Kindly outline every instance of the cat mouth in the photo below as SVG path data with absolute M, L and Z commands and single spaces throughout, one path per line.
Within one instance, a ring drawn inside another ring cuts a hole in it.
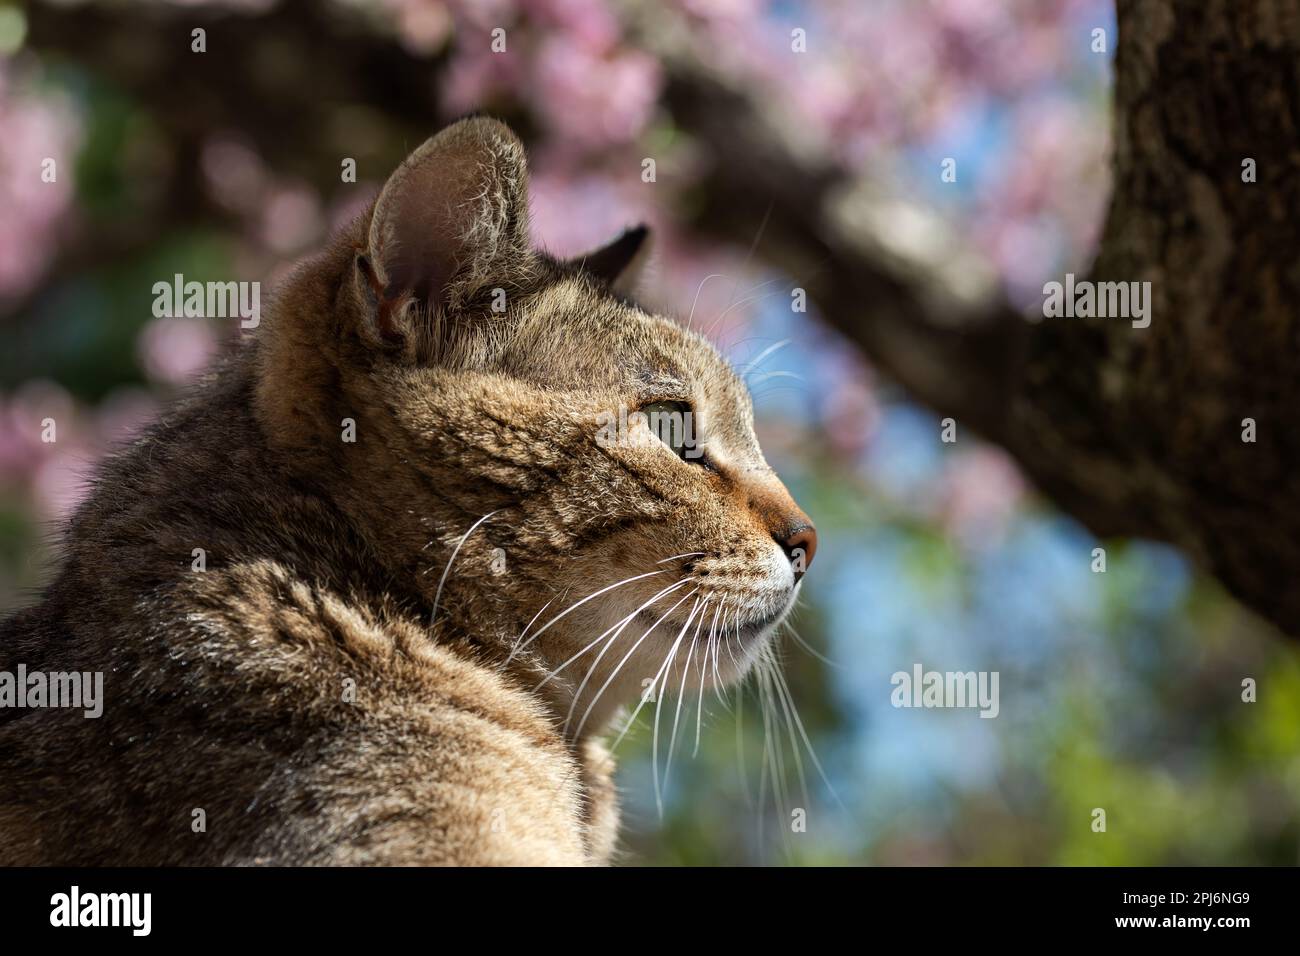
M 767 638 L 780 624 L 793 608 L 798 588 L 792 590 L 787 599 L 776 609 L 738 624 L 734 623 L 726 623 L 726 635 L 734 640 L 738 639 L 742 647 Z M 688 621 L 685 617 L 679 620 L 661 620 L 660 614 L 647 610 L 640 613 L 636 618 L 648 627 L 659 621 L 659 628 L 666 632 L 679 633 Z M 710 621 L 704 620 L 702 634 L 710 630 Z M 691 621 L 688 631 L 693 632 L 697 622 Z
M 740 625 L 737 630 L 743 643 L 751 643 L 765 638 L 775 631 L 793 606 L 793 595 L 790 600 L 781 607 L 767 615 Z

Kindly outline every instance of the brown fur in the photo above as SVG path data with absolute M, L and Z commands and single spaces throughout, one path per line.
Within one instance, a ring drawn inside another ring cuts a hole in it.
M 95 721 L 68 710 L 0 710 L 0 863 L 580 864 L 610 860 L 618 826 L 610 763 L 597 735 L 661 668 L 693 605 L 697 622 L 729 624 L 727 650 L 714 658 L 719 680 L 738 677 L 792 601 L 796 580 L 776 542 L 810 542 L 810 528 L 758 451 L 745 388 L 704 339 L 615 295 L 609 282 L 640 241 L 592 258 L 604 276 L 528 249 L 524 153 L 512 133 L 490 120 L 465 120 L 426 143 L 391 177 L 373 208 L 286 282 L 260 328 L 140 441 L 104 465 L 94 492 L 70 524 L 61 571 L 40 602 L 0 625 L 0 669 L 105 671 L 105 714 Z M 687 462 L 656 441 L 603 446 L 595 440 L 601 413 L 667 399 L 692 402 L 707 459 Z M 549 679 L 545 677 L 669 583 L 689 582 L 636 618 L 602 658 L 594 649 Z M 663 678 L 670 689 L 716 679 L 678 658 Z M 649 575 L 544 624 L 599 588 L 642 573 Z M 634 639 L 692 588 L 698 589 L 633 652 Z M 191 570 L 193 548 L 206 550 L 206 571 Z M 191 830 L 194 809 L 206 811 L 206 833 Z M 355 421 L 356 442 L 341 441 L 345 418 Z M 506 312 L 492 311 L 494 289 L 506 292 Z M 574 718 L 596 701 L 580 734 Z

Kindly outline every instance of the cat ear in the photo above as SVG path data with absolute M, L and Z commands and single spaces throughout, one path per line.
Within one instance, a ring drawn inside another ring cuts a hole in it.
M 451 125 L 418 147 L 392 174 L 377 198 L 369 225 L 367 249 L 356 256 L 356 287 L 367 319 L 362 328 L 375 343 L 391 345 L 409 341 L 421 316 L 440 317 L 495 275 L 507 274 L 529 255 L 528 232 L 527 170 L 522 143 L 506 125 L 488 118 L 470 118 Z
M 634 291 L 649 258 L 650 236 L 648 227 L 642 224 L 626 230 L 618 237 L 605 245 L 584 255 L 571 259 L 570 263 L 603 281 L 613 290 L 622 294 L 630 294 Z

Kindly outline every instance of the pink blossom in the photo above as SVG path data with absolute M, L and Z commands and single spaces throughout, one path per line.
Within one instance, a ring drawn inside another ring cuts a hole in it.
M 453 18 L 450 9 L 444 4 L 435 0 L 401 0 L 397 2 L 387 0 L 386 5 L 395 10 L 402 43 L 409 50 L 417 54 L 427 54 L 436 52 L 444 46 L 452 32 Z
M 530 94 L 534 106 L 557 137 L 572 139 L 582 146 L 593 148 L 628 142 L 642 131 L 654 110 L 662 80 L 659 64 L 651 57 L 637 51 L 626 50 L 603 55 L 594 52 L 561 34 L 544 40 L 537 57 L 534 85 Z
M 319 239 L 324 234 L 325 218 L 319 197 L 315 191 L 303 184 L 274 186 L 264 200 L 260 223 L 261 238 L 272 251 L 282 254 L 290 254 L 300 251 Z
M 0 474 L 25 480 L 51 453 L 59 441 L 76 441 L 82 430 L 74 399 L 60 384 L 45 379 L 35 379 L 24 383 L 6 400 L 0 397 Z M 44 441 L 48 425 L 53 426 L 48 433 L 55 441 Z
M 732 21 L 746 19 L 758 19 L 761 15 L 761 3 L 757 0 L 678 0 L 682 8 L 693 15 L 706 19 L 722 21 Z
M 39 463 L 32 478 L 31 489 L 38 511 L 47 518 L 60 519 L 68 517 L 88 494 L 96 456 L 84 446 L 65 442 L 55 445 L 51 454 Z
M 576 43 L 594 52 L 610 51 L 618 42 L 621 35 L 621 28 L 617 18 L 609 3 L 604 0 L 527 0 L 523 5 L 539 28 L 546 31 L 560 30 Z
M 520 7 L 528 5 L 520 0 L 453 0 L 447 5 L 453 10 L 456 21 L 486 32 L 497 27 L 508 28 L 517 21 Z M 398 0 L 408 5 L 435 2 L 437 0 Z
M 821 398 L 821 415 L 823 426 L 832 446 L 847 460 L 855 460 L 865 451 L 880 421 L 880 407 L 873 390 L 864 379 L 844 378 L 831 386 Z
M 268 188 L 271 176 L 258 154 L 243 141 L 230 137 L 218 136 L 204 141 L 200 157 L 200 164 L 210 193 L 217 202 L 232 210 L 250 216 L 261 207 L 263 196 Z
M 643 220 L 627 189 L 621 187 L 608 177 L 588 173 L 578 177 L 571 176 L 544 159 L 534 169 L 530 185 L 531 225 L 535 241 L 557 256 L 577 255 L 603 244 L 625 228 Z
M 151 320 L 141 331 L 138 341 L 138 351 L 141 363 L 146 373 L 152 380 L 168 385 L 181 385 L 191 380 L 207 366 L 216 351 L 217 341 L 211 322 L 200 318 L 163 317 Z
M 80 144 L 79 120 L 69 99 L 61 94 L 36 90 L 31 76 L 13 76 L 11 64 L 0 60 L 0 196 L 0 299 L 22 295 L 34 285 L 56 250 L 60 222 L 71 204 L 76 150 Z M 54 182 L 47 182 L 43 176 L 48 160 L 53 160 Z
M 494 52 L 490 46 L 490 39 L 487 32 L 475 31 L 458 31 L 456 46 L 443 78 L 442 99 L 444 109 L 453 116 L 485 108 L 498 96 L 521 89 L 525 84 L 526 69 L 519 39 L 514 44 L 508 41 L 504 52 Z
M 95 431 L 101 442 L 107 445 L 119 445 L 134 439 L 158 414 L 159 400 L 147 390 L 137 387 L 125 387 L 116 390 L 106 397 L 95 413 Z
M 949 532 L 969 547 L 983 547 L 997 542 L 1016 512 L 1025 491 L 1024 481 L 1011 459 L 1003 451 L 979 444 L 974 448 L 954 453 L 943 475 L 940 492 L 940 518 Z
M 381 187 L 376 183 L 358 182 L 351 191 L 345 193 L 331 203 L 326 213 L 330 231 L 336 230 L 364 214 L 377 195 Z

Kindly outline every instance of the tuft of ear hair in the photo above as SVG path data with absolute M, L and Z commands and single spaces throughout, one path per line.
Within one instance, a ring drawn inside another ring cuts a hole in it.
M 358 331 L 373 346 L 401 347 L 439 327 L 445 315 L 492 278 L 525 268 L 529 257 L 527 175 L 524 148 L 516 135 L 502 122 L 477 116 L 450 125 L 413 151 L 388 179 L 373 206 L 365 250 L 357 250 L 354 288 L 364 316 Z
M 570 259 L 568 263 L 596 277 L 617 293 L 630 296 L 634 293 L 649 259 L 650 243 L 650 230 L 645 224 L 639 224 L 626 230 L 616 238 L 605 245 L 580 256 Z

